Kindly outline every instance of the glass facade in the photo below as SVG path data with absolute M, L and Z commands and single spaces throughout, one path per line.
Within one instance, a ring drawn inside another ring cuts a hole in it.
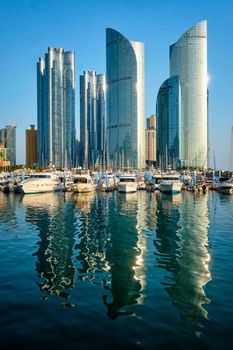
M 205 20 L 198 23 L 185 32 L 181 38 L 174 44 L 170 46 L 170 77 L 176 75 L 179 77 L 181 96 L 181 136 L 180 145 L 181 155 L 181 166 L 207 167 L 208 134 L 207 97 L 207 23 Z
M 0 129 L 0 143 L 4 144 L 5 151 L 4 155 L 9 162 L 10 160 L 10 165 L 13 166 L 17 165 L 16 164 L 16 128 L 15 126 L 7 125 L 5 126 L 7 127 Z
M 106 30 L 107 76 L 107 138 L 108 160 L 108 167 L 116 169 L 122 167 L 145 168 L 145 140 L 144 81 L 144 44 L 139 42 L 130 42 L 121 33 L 109 28 Z
M 57 167 L 64 167 L 69 168 L 75 165 L 75 92 L 74 69 L 74 51 L 65 52 L 63 48 L 49 48 L 44 58 L 40 58 L 37 64 L 37 108 L 38 130 L 38 159 L 39 165 L 44 166 L 54 165 Z
M 103 163 L 105 163 L 106 139 L 106 78 L 105 74 L 101 74 L 97 75 L 95 71 L 84 71 L 83 75 L 80 78 L 80 153 L 81 157 L 80 162 L 84 168 L 94 167 Z
M 162 169 L 167 169 L 169 166 L 173 168 L 180 167 L 180 149 L 181 127 L 181 119 L 180 96 L 180 91 L 179 76 L 173 76 L 165 81 L 161 86 L 158 93 L 157 100 L 156 108 L 157 118 L 157 124 L 156 128 L 157 134 L 157 162 L 158 166 Z

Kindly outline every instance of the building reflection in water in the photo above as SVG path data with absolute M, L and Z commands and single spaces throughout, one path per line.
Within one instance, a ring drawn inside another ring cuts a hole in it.
M 140 268 L 143 260 L 141 248 L 145 242 L 138 240 L 143 222 L 143 216 L 138 207 L 140 205 L 138 202 L 137 194 L 129 194 L 125 195 L 115 193 L 115 201 L 110 204 L 114 206 L 110 212 L 109 222 L 110 240 L 106 256 L 109 263 L 111 276 L 111 284 L 109 290 L 106 286 L 106 293 L 103 297 L 103 301 L 107 308 L 107 314 L 111 319 L 115 319 L 120 316 L 127 315 L 129 316 L 135 314 L 129 306 L 141 302 L 141 296 L 140 292 L 142 288 L 142 284 L 139 278 L 143 278 L 143 270 Z
M 176 197 L 162 197 L 158 199 L 157 222 L 157 239 L 154 243 L 157 250 L 157 261 L 159 266 L 167 270 L 170 274 L 163 283 L 165 285 L 165 289 L 173 300 L 172 304 L 180 311 L 180 317 L 186 322 L 194 327 L 197 335 L 200 335 L 201 330 L 204 326 L 204 320 L 208 320 L 208 314 L 203 305 L 210 302 L 205 293 L 204 288 L 207 283 L 212 279 L 209 270 L 210 256 L 208 252 L 208 228 L 209 222 L 208 218 L 207 195 L 203 196 L 196 196 L 185 192 L 181 202 L 173 203 L 172 199 Z
M 102 280 L 103 276 L 109 269 L 108 263 L 106 259 L 106 251 L 109 237 L 108 228 L 108 195 L 99 197 L 97 193 L 93 192 L 93 193 L 81 194 L 75 195 L 77 222 L 77 233 L 75 245 L 75 251 L 77 270 L 77 276 L 80 281 L 88 281 L 101 286 L 103 284 Z
M 74 205 L 73 201 L 65 201 L 65 194 L 44 193 L 46 194 L 25 195 L 23 198 L 23 203 L 26 209 L 26 221 L 38 226 L 39 234 L 38 249 L 34 255 L 37 256 L 36 269 L 41 280 L 38 284 L 42 292 L 46 292 L 49 295 L 55 295 L 66 299 L 70 296 L 72 288 L 74 287 L 75 269 L 72 259 L 74 242 L 75 223 L 74 210 Z M 63 304 L 69 306 L 72 304 Z M 46 295 L 43 299 L 47 299 Z

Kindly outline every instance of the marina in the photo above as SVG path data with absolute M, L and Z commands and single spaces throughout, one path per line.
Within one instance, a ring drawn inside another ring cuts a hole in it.
M 65 192 L 32 194 L 28 195 L 0 192 L 1 269 L 0 310 L 1 314 L 0 329 L 1 343 L 4 349 L 12 348 L 37 349 L 65 348 L 72 350 L 77 343 L 81 348 L 144 349 L 171 347 L 175 349 L 188 347 L 192 349 L 217 348 L 227 349 L 232 340 L 231 326 L 233 317 L 231 306 L 233 301 L 231 290 L 231 280 L 233 267 L 232 252 L 232 221 L 233 197 L 216 191 L 209 191 L 204 195 L 200 192 L 183 191 L 172 196 L 158 191 L 153 192 L 141 191 L 127 193 L 94 191 L 89 193 L 75 193 Z

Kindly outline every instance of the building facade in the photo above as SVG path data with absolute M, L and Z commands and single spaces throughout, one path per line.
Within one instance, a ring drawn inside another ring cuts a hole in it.
M 149 166 L 155 166 L 156 164 L 156 117 L 155 115 L 151 115 L 148 119 L 147 117 L 147 123 L 145 133 L 146 138 L 145 141 L 145 154 L 146 164 Z
M 0 145 L 2 145 L 4 150 L 4 158 L 5 158 L 10 162 L 10 166 L 15 166 L 16 164 L 16 127 L 11 125 L 6 125 L 5 128 L 0 129 Z
M 131 42 L 120 33 L 115 30 L 108 28 L 106 32 L 107 86 L 107 138 L 108 160 L 108 166 L 115 169 L 120 168 L 136 168 L 140 169 L 145 167 L 145 114 L 144 69 L 144 43 L 138 42 Z
M 175 168 L 179 168 L 181 165 L 181 153 L 180 149 L 181 143 L 181 110 L 180 103 L 181 105 L 180 91 L 179 76 L 173 76 L 165 81 L 161 86 L 157 95 L 156 112 L 158 116 L 157 121 L 157 125 L 156 129 L 157 133 L 157 164 L 160 169 L 167 169 L 168 167 Z
M 40 58 L 37 64 L 37 110 L 38 132 L 38 163 L 42 166 L 48 166 L 53 165 L 57 167 L 72 167 L 75 161 L 75 82 L 74 51 L 65 52 L 63 48 L 48 48 L 48 53 L 45 54 L 45 57 Z
M 31 125 L 30 128 L 31 129 L 26 129 L 26 166 L 29 167 L 35 166 L 37 163 L 37 130 L 35 129 L 35 125 Z
M 94 71 L 84 71 L 83 75 L 80 76 L 80 157 L 81 155 L 80 163 L 85 168 L 93 168 L 105 162 L 106 154 L 106 74 L 98 74 Z
M 233 173 L 233 126 L 231 129 L 231 148 L 230 152 L 231 162 L 231 169 L 230 169 Z
M 180 85 L 181 113 L 181 119 L 180 126 L 181 130 L 180 141 L 180 151 L 181 165 L 187 167 L 193 167 L 206 168 L 208 156 L 208 127 L 207 94 L 207 83 L 208 79 L 207 72 L 207 21 L 204 20 L 196 24 L 183 34 L 177 42 L 170 46 L 170 77 L 174 76 L 178 76 Z

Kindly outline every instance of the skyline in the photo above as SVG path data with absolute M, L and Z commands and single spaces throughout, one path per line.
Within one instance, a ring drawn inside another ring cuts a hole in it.
M 198 1 L 194 4 L 188 4 L 184 1 L 179 1 L 174 4 L 170 1 L 165 1 L 161 4 L 154 4 L 151 0 L 142 5 L 140 1 L 135 1 L 134 7 L 130 1 L 112 1 L 108 2 L 103 1 L 97 5 L 92 0 L 86 4 L 78 5 L 73 1 L 69 1 L 64 16 L 62 6 L 54 8 L 55 1 L 23 1 L 19 4 L 15 1 L 0 3 L 0 12 L 3 53 L 1 57 L 0 73 L 2 78 L 0 84 L 1 101 L 0 108 L 0 127 L 10 124 L 17 118 L 17 163 L 25 162 L 25 130 L 32 124 L 37 124 L 36 105 L 36 64 L 38 57 L 42 55 L 48 47 L 62 47 L 67 51 L 74 50 L 76 55 L 76 97 L 76 129 L 79 136 L 79 77 L 84 70 L 94 70 L 100 73 L 106 73 L 105 29 L 111 27 L 122 33 L 131 40 L 145 42 L 146 95 L 146 104 L 145 123 L 148 116 L 155 113 L 156 98 L 159 87 L 169 74 L 168 56 L 169 46 L 178 40 L 183 33 L 196 23 L 206 18 L 208 24 L 208 73 L 211 78 L 209 89 L 210 94 L 209 105 L 210 165 L 213 165 L 213 152 L 215 152 L 216 164 L 217 168 L 224 168 L 229 167 L 230 159 L 230 144 L 233 110 L 231 79 L 233 73 L 231 39 L 233 35 L 233 30 L 231 26 L 231 18 L 233 11 L 233 5 L 225 1 L 208 1 L 203 2 Z M 88 20 L 81 15 L 89 9 L 93 9 L 88 13 Z M 59 27 L 60 20 L 64 21 L 63 25 Z M 99 10 L 96 17 L 94 9 Z

